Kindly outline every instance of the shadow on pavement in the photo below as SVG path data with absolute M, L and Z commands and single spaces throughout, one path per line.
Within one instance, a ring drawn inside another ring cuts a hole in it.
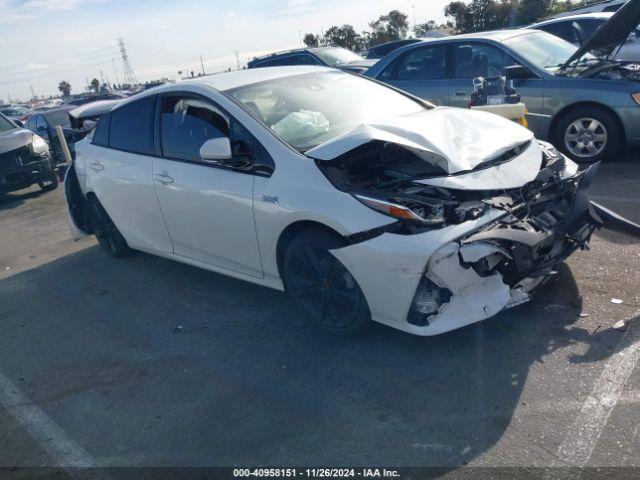
M 348 339 L 329 337 L 309 325 L 283 293 L 143 254 L 118 262 L 94 247 L 0 281 L 0 318 L 4 319 L 0 339 L 1 370 L 99 461 L 113 465 L 378 465 L 460 466 L 482 454 L 499 440 L 510 423 L 531 366 L 555 350 L 579 341 L 588 344 L 589 353 L 577 361 L 597 360 L 611 353 L 607 346 L 620 334 L 607 330 L 594 333 L 570 327 L 580 315 L 580 299 L 571 271 L 564 264 L 556 277 L 540 291 L 535 301 L 482 323 L 438 337 L 419 338 L 378 325 L 361 337 Z M 547 310 L 560 299 L 562 308 Z

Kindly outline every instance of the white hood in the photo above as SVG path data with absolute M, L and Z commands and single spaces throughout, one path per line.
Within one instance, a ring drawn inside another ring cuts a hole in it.
M 390 118 L 362 125 L 346 133 L 307 151 L 306 155 L 321 160 L 330 160 L 350 151 L 359 146 L 375 140 L 395 143 L 412 151 L 427 162 L 434 163 L 450 174 L 472 170 L 484 162 L 495 158 L 508 150 L 533 139 L 533 133 L 513 122 L 488 112 L 454 108 L 441 107 L 414 114 Z

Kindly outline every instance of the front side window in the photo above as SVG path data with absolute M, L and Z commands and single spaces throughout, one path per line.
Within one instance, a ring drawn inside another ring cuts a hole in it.
M 166 97 L 163 101 L 161 113 L 161 134 L 163 155 L 170 158 L 193 161 L 201 161 L 199 150 L 208 139 L 230 137 L 229 119 L 224 113 L 208 102 L 194 98 L 175 96 L 177 97 Z
M 446 45 L 435 45 L 437 46 L 421 47 L 413 49 L 405 53 L 382 73 L 381 80 L 398 80 L 402 81 L 444 79 L 445 77 Z
M 47 128 L 47 125 L 42 115 L 38 115 L 36 118 L 35 128 L 38 130 L 45 129 Z
M 277 136 L 296 150 L 303 152 L 353 129 L 362 124 L 372 123 L 379 119 L 416 113 L 424 111 L 427 107 L 423 104 L 389 88 L 362 77 L 336 71 L 329 71 L 295 75 L 244 86 L 229 90 L 225 92 L 238 102 Z
M 113 148 L 141 154 L 153 154 L 153 122 L 155 101 L 156 97 L 152 95 L 131 103 L 129 103 L 115 110 L 111 114 L 111 119 L 109 137 L 109 145 Z
M 0 132 L 6 131 L 15 128 L 15 125 L 5 117 L 1 114 L 0 115 Z
M 498 48 L 491 45 L 476 43 L 471 43 L 467 44 L 456 44 L 454 47 L 454 77 L 459 79 L 483 77 L 494 77 L 503 75 L 504 68 L 515 63 L 508 55 Z

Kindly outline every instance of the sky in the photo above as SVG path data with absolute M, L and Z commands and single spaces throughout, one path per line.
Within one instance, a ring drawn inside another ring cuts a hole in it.
M 444 22 L 444 6 L 451 0 L 236 0 L 232 1 L 192 0 L 0 0 L 0 100 L 31 98 L 31 86 L 37 95 L 56 95 L 59 81 L 66 80 L 72 85 L 72 92 L 81 92 L 92 78 L 99 78 L 101 69 L 106 82 L 122 81 L 122 62 L 117 44 L 118 38 L 123 38 L 131 64 L 139 81 L 147 81 L 163 77 L 178 78 L 178 72 L 201 71 L 200 54 L 207 73 L 236 67 L 236 50 L 242 65 L 255 55 L 301 46 L 300 38 L 307 32 L 319 33 L 332 25 L 352 24 L 358 31 L 366 29 L 369 22 L 394 9 L 404 11 L 413 25 L 413 5 L 417 24 L 432 20 Z

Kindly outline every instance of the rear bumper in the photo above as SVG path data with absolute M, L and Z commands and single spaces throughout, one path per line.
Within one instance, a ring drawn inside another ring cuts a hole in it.
M 410 333 L 424 336 L 435 335 L 459 328 L 488 318 L 503 310 L 529 301 L 531 292 L 554 273 L 554 268 L 579 248 L 585 248 L 593 231 L 601 225 L 601 220 L 594 212 L 588 199 L 587 190 L 597 165 L 567 181 L 566 189 L 572 189 L 572 201 L 560 220 L 552 208 L 535 216 L 528 214 L 528 203 L 508 213 L 494 208 L 480 219 L 417 235 L 406 236 L 386 233 L 376 238 L 332 252 L 350 271 L 359 284 L 368 302 L 374 320 Z M 426 305 L 427 313 L 421 310 Z

